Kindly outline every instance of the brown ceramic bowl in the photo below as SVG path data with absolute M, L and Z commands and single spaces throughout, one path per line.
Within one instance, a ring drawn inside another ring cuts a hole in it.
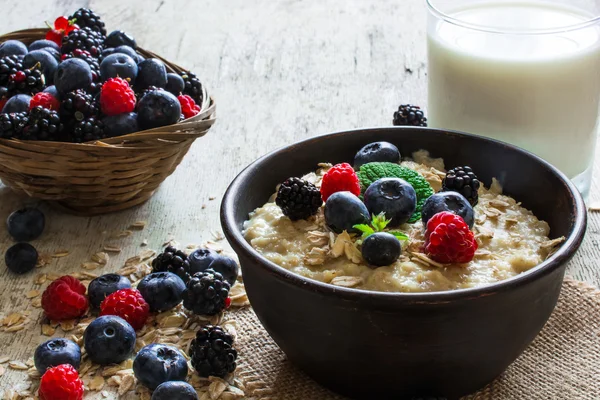
M 451 399 L 479 390 L 504 371 L 523 351 L 542 329 L 556 305 L 567 263 L 580 246 L 586 227 L 586 209 L 579 193 L 568 179 L 555 168 L 530 153 L 510 145 L 482 137 L 433 129 L 391 127 L 348 131 L 311 138 L 273 152 L 252 163 L 231 184 L 222 202 L 221 221 L 226 237 L 239 257 L 249 299 L 262 324 L 291 361 L 319 383 L 337 392 L 355 398 L 373 399 L 380 398 L 409 399 L 422 396 L 439 396 Z M 554 255 L 536 267 L 516 277 L 480 288 L 428 293 L 384 293 L 336 287 L 296 275 L 262 257 L 242 236 L 242 226 L 249 213 L 266 202 L 280 182 L 291 176 L 300 176 L 315 169 L 319 162 L 352 162 L 355 153 L 363 146 L 373 141 L 387 141 L 396 144 L 404 156 L 425 148 L 435 157 L 443 157 L 447 166 L 470 165 L 487 186 L 495 176 L 507 192 L 551 226 L 551 238 L 565 236 L 567 240 Z

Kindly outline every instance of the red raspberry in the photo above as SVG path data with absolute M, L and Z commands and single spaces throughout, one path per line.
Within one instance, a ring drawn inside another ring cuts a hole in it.
M 60 107 L 60 101 L 49 93 L 41 92 L 35 94 L 31 100 L 29 108 L 30 110 L 37 106 L 40 106 L 47 109 L 51 110 L 58 111 Z
M 136 289 L 121 289 L 111 294 L 104 299 L 100 306 L 100 315 L 115 315 L 120 317 L 127 321 L 135 330 L 141 329 L 144 325 L 149 315 L 149 305 L 144 299 L 140 292 Z
M 360 195 L 360 187 L 359 180 L 354 170 L 350 164 L 346 163 L 338 164 L 332 167 L 323 177 L 320 191 L 324 202 L 334 193 L 341 191 L 349 191 L 357 196 Z
M 185 119 L 191 118 L 199 113 L 201 109 L 199 105 L 197 105 L 194 99 L 188 95 L 181 95 L 177 97 L 180 103 L 181 107 L 182 113 Z
M 462 217 L 450 212 L 445 211 L 436 214 L 428 221 L 427 226 L 425 240 L 425 250 L 429 257 L 438 262 L 443 263 L 467 263 L 471 261 L 478 246 L 473 234 Z
M 82 400 L 84 392 L 84 385 L 75 368 L 68 364 L 62 364 L 55 367 L 49 368 L 43 375 L 41 379 L 38 393 L 40 400 Z
M 132 112 L 134 111 L 136 103 L 136 98 L 134 92 L 127 81 L 121 78 L 111 78 L 104 83 L 101 90 L 100 99 L 100 103 L 102 111 L 104 114 L 109 116 Z
M 81 317 L 86 311 L 88 307 L 88 300 L 85 295 L 86 289 L 84 285 L 77 279 L 71 276 L 64 276 L 52 282 L 47 288 L 42 295 L 42 306 L 48 318 L 55 320 L 63 320 Z

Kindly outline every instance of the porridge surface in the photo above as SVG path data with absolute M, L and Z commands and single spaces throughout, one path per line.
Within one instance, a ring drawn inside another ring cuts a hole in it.
M 254 211 L 244 225 L 244 235 L 253 247 L 269 260 L 297 274 L 320 281 L 337 285 L 377 291 L 400 292 L 422 292 L 441 291 L 482 286 L 512 277 L 532 268 L 547 258 L 556 242 L 548 240 L 549 228 L 547 223 L 536 218 L 532 212 L 522 207 L 512 198 L 501 193 L 500 186 L 495 180 L 491 187 L 479 189 L 479 203 L 474 207 L 475 221 L 473 229 L 479 247 L 473 260 L 466 264 L 443 265 L 429 259 L 422 251 L 424 240 L 424 229 L 421 221 L 411 224 L 404 224 L 396 229 L 408 234 L 409 240 L 402 243 L 402 255 L 393 265 L 372 269 L 363 259 L 360 251 L 354 243 L 359 237 L 345 233 L 335 234 L 326 226 L 322 206 L 317 215 L 308 220 L 290 221 L 275 203 L 275 195 L 263 206 Z M 428 181 L 436 192 L 440 190 L 444 169 L 443 160 L 429 158 L 425 152 L 418 152 L 413 155 L 415 161 L 402 161 L 403 165 L 420 172 Z M 302 177 L 320 187 L 322 176 L 332 165 L 320 163 L 318 171 Z

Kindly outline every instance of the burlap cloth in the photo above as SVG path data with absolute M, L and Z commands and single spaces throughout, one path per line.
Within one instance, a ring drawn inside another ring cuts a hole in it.
M 566 279 L 556 309 L 542 332 L 518 359 L 508 369 L 501 377 L 479 392 L 463 399 L 467 400 L 532 400 L 539 399 L 600 400 L 600 291 L 582 282 Z M 262 400 L 274 399 L 291 400 L 317 399 L 322 400 L 345 399 L 321 387 L 288 362 L 284 354 L 267 334 L 252 310 L 248 309 L 235 312 L 235 318 L 239 323 L 237 344 L 241 354 L 239 374 L 246 383 L 246 392 L 251 399 Z

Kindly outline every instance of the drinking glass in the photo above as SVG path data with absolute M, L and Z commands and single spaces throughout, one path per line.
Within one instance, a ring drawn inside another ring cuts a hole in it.
M 585 198 L 589 195 L 600 107 L 600 0 L 428 0 L 428 118 L 430 127 L 458 130 L 491 137 L 520 146 L 540 156 L 557 167 L 573 181 Z

